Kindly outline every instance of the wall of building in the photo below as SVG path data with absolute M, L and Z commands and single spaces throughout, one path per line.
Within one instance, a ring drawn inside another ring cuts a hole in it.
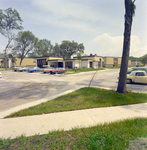
M 99 67 L 98 66 L 98 62 L 93 62 L 93 67 L 94 69 L 98 69 Z
M 0 59 L 0 63 L 0 67 L 2 67 L 2 63 L 1 62 L 3 59 Z
M 102 57 L 96 56 L 95 58 L 94 56 L 94 61 L 101 61 L 99 60 L 104 61 Z
M 81 59 L 86 59 L 94 61 L 100 61 L 100 58 L 102 62 L 103 60 L 103 58 L 98 56 L 94 56 L 90 57 L 86 56 L 88 57 L 84 57 Z
M 21 66 L 36 66 L 36 59 L 30 58 L 24 58 L 22 61 Z M 16 58 L 14 65 L 15 66 L 20 66 L 20 61 L 21 59 L 20 58 Z
M 76 68 L 74 67 L 79 68 L 81 67 L 81 61 L 79 60 L 77 61 L 73 61 L 73 68 Z
M 131 60 L 128 60 L 128 66 L 129 66 L 133 65 L 131 64 Z
M 134 67 L 139 66 L 145 66 L 139 61 L 130 60 L 131 62 L 131 66 L 136 66 Z
M 89 61 L 81 61 L 81 68 L 89 68 Z
M 104 66 L 107 67 L 113 67 L 114 63 L 114 58 L 112 57 L 106 57 L 102 58 L 104 59 Z
M 86 59 L 94 61 L 96 59 L 94 57 L 90 57 L 86 56 L 88 57 L 84 57 L 81 59 Z
M 121 59 L 122 61 L 121 57 L 118 57 L 118 66 L 122 65 L 121 64 Z
M 63 60 L 63 58 L 55 57 L 48 57 L 47 60 L 52 60 L 57 59 L 60 60 L 58 59 Z

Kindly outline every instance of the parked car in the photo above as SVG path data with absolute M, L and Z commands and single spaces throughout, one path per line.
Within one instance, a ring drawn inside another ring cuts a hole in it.
M 33 68 L 29 68 L 28 71 L 30 73 L 35 72 L 39 72 L 40 70 L 40 68 L 38 67 L 31 67 Z
M 127 83 L 143 83 L 147 84 L 147 73 L 144 71 L 132 71 L 131 73 L 127 75 Z
M 23 67 L 17 70 L 17 71 L 21 72 L 26 71 L 28 71 L 29 68 L 27 67 Z
M 47 68 L 42 68 L 40 71 L 44 73 L 50 73 L 51 70 L 56 69 L 51 67 L 45 67 Z
M 14 66 L 13 69 L 15 71 L 19 71 L 17 70 L 23 67 L 24 66 Z
M 147 67 L 134 67 L 131 71 L 127 71 L 127 74 L 129 74 L 133 71 L 142 70 L 146 72 L 147 72 Z
M 0 78 L 2 78 L 2 73 L 0 71 Z
M 62 68 L 57 68 L 52 70 L 51 69 L 50 74 L 58 74 L 67 72 L 69 70 Z

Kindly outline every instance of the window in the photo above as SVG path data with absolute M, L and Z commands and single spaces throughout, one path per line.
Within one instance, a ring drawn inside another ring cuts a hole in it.
M 137 72 L 135 76 L 145 76 L 144 72 Z

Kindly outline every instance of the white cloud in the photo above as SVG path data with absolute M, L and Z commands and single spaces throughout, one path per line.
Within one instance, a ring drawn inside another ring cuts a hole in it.
M 56 17 L 61 18 L 71 18 L 71 17 L 79 19 L 88 19 L 92 21 L 94 21 L 102 17 L 100 16 L 102 15 L 96 16 L 97 11 L 96 13 L 91 7 L 89 2 L 89 5 L 88 5 L 83 2 L 79 2 L 66 0 L 49 0 L 33 0 L 32 3 L 33 5 L 37 6 L 40 10 L 51 14 L 51 13 L 55 15 Z
M 88 10 L 87 6 L 80 6 L 81 4 L 76 3 L 74 4 L 69 1 L 65 2 L 65 0 L 61 1 L 51 1 L 41 0 L 43 1 L 37 0 L 32 0 L 33 6 L 35 6 L 33 11 L 29 10 L 27 11 L 23 9 L 21 12 L 23 14 L 23 18 L 27 18 L 26 19 L 26 22 L 25 19 L 24 19 L 24 23 L 30 24 L 31 27 L 32 25 L 39 26 L 44 26 L 42 25 L 54 26 L 54 28 L 55 28 L 74 29 L 81 31 L 88 32 L 93 32 L 94 30 L 92 26 L 91 27 L 91 23 L 89 20 L 94 19 L 96 15 L 94 15 L 95 13 L 92 15 L 92 13 L 89 13 Z M 84 19 L 87 18 L 88 20 L 88 21 Z
M 147 52 L 147 46 L 142 46 L 140 40 L 138 36 L 131 36 L 131 41 L 130 52 L 130 56 L 139 57 L 145 55 Z
M 89 47 L 93 47 L 94 48 L 98 55 L 105 56 L 122 56 L 123 42 L 123 36 L 113 36 L 113 37 L 111 36 L 106 33 L 103 34 L 96 37 L 91 41 L 88 43 Z M 145 48 L 147 47 L 141 47 L 141 43 L 138 37 L 139 36 L 131 36 L 131 42 L 130 51 L 130 55 L 133 56 L 139 57 L 145 54 Z
M 96 21 L 99 20 L 104 19 L 104 17 L 102 17 L 102 13 L 97 10 L 93 9 L 91 4 L 89 5 L 86 4 L 82 2 L 71 1 L 65 0 L 55 0 L 57 1 L 51 0 L 50 1 L 44 0 L 33 0 L 32 3 L 39 11 L 35 12 L 30 12 L 32 13 L 31 15 L 29 11 L 27 15 L 30 19 L 30 21 L 35 19 L 36 24 L 40 23 L 41 24 L 45 23 L 43 24 L 53 25 L 57 27 L 61 27 L 74 29 L 78 29 L 82 31 L 89 32 L 93 32 L 94 30 L 92 25 L 91 24 Z

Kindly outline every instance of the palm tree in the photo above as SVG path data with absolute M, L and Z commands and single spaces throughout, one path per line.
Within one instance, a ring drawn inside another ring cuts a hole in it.
M 117 90 L 117 92 L 121 93 L 125 93 L 127 92 L 126 89 L 126 82 L 127 74 L 128 62 L 129 58 L 130 44 L 131 29 L 132 25 L 133 17 L 135 13 L 135 7 L 136 9 L 134 2 L 136 1 L 134 0 L 135 1 L 129 0 L 125 0 L 125 25 L 124 34 L 123 51 L 121 65 L 120 73 L 119 76 L 119 80 Z

